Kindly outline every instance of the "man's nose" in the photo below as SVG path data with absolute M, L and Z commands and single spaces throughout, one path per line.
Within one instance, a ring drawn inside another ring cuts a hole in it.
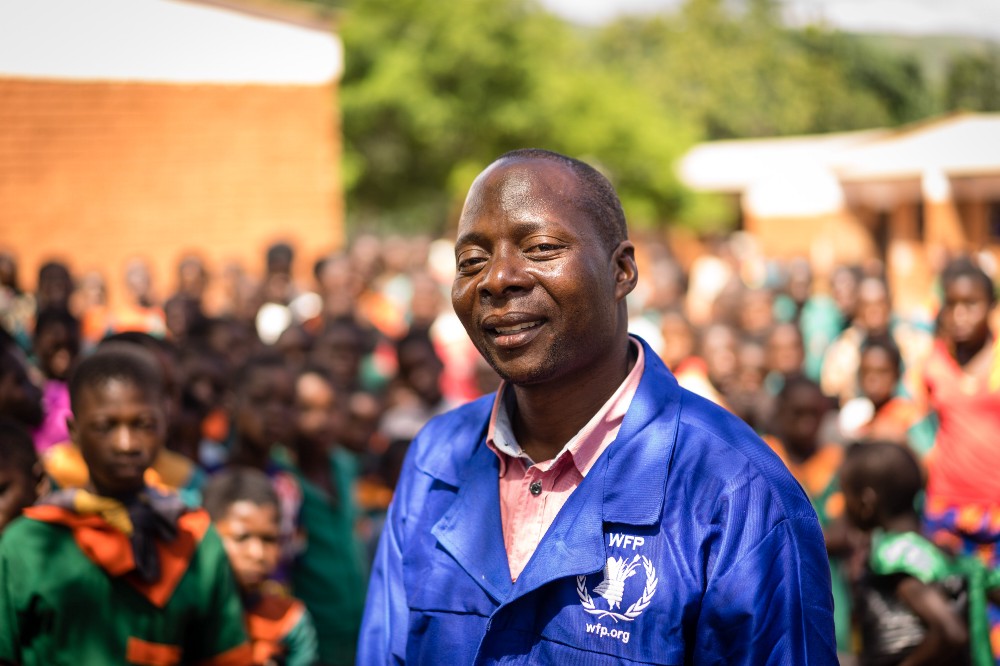
M 123 452 L 133 452 L 138 450 L 138 439 L 133 428 L 126 425 L 121 425 L 113 432 L 114 445 L 117 450 Z
M 491 256 L 487 264 L 480 286 L 481 295 L 497 298 L 514 291 L 526 290 L 530 285 L 530 276 L 525 270 L 525 259 L 517 249 L 502 249 Z

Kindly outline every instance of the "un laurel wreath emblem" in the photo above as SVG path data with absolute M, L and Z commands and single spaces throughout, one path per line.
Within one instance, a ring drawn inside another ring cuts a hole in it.
M 604 579 L 593 589 L 595 594 L 608 601 L 608 609 L 598 608 L 590 594 L 586 584 L 586 576 L 578 575 L 576 589 L 584 611 L 600 618 L 611 617 L 615 622 L 622 621 L 630 622 L 636 619 L 649 605 L 656 591 L 658 582 L 655 568 L 647 557 L 635 555 L 630 562 L 623 558 L 609 557 L 603 572 Z M 636 574 L 640 563 L 646 573 L 646 582 L 641 596 L 623 612 L 616 612 L 615 609 L 619 608 L 623 599 L 625 581 Z

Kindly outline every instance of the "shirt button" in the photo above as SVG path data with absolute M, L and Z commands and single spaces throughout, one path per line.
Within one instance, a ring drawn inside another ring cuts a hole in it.
M 532 495 L 537 496 L 542 492 L 542 484 L 538 480 L 534 482 L 529 485 L 529 490 Z

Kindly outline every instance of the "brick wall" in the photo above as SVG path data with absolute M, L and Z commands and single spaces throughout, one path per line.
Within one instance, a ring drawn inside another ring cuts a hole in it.
M 137 255 L 146 256 L 154 266 L 157 291 L 164 296 L 174 289 L 174 264 L 182 253 L 196 248 L 215 269 L 235 258 L 255 272 L 262 268 L 264 247 L 275 240 L 290 240 L 298 249 L 297 269 L 306 280 L 312 260 L 342 242 L 343 206 L 339 169 L 340 129 L 332 86 L 184 85 L 146 83 L 37 81 L 0 78 L 0 247 L 13 249 L 19 259 L 22 284 L 32 288 L 38 265 L 47 258 L 63 258 L 76 273 L 97 268 L 104 273 L 114 299 L 126 260 Z

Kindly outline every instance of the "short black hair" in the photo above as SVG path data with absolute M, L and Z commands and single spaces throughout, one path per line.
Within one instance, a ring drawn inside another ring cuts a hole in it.
M 946 290 L 949 285 L 961 278 L 969 278 L 980 284 L 983 288 L 991 305 L 996 302 L 996 292 L 995 287 L 991 279 L 984 270 L 967 257 L 959 257 L 948 262 L 941 274 L 941 287 Z
M 879 509 L 890 516 L 897 516 L 914 511 L 914 502 L 917 495 L 923 488 L 923 474 L 915 456 L 905 445 L 888 442 L 873 441 L 853 444 L 846 451 L 840 474 L 841 484 L 844 491 L 855 492 L 867 487 L 874 489 L 878 495 L 881 505 Z
M 166 394 L 165 382 L 158 361 L 151 351 L 134 344 L 117 342 L 102 344 L 95 353 L 81 361 L 74 370 L 69 380 L 70 401 L 72 410 L 76 413 L 83 390 L 103 385 L 111 381 L 125 381 L 142 390 L 148 398 L 164 398 Z
M 891 336 L 886 334 L 867 336 L 862 343 L 860 350 L 860 356 L 864 356 L 869 350 L 876 349 L 882 350 L 888 355 L 898 375 L 902 371 L 902 358 L 899 348 Z
M 55 305 L 42 308 L 37 314 L 33 335 L 36 340 L 42 330 L 54 325 L 64 325 L 70 338 L 70 344 L 74 350 L 79 350 L 81 330 L 80 321 L 64 306 Z
M 31 434 L 18 422 L 6 417 L 0 417 L 0 466 L 17 471 L 32 479 L 36 476 L 36 467 L 39 461 Z
M 224 518 L 232 505 L 241 501 L 246 501 L 258 506 L 274 506 L 280 513 L 280 502 L 268 476 L 259 470 L 246 467 L 231 467 L 223 470 L 211 477 L 202 488 L 203 506 L 213 521 L 218 521 Z
M 510 151 L 500 156 L 495 162 L 523 160 L 543 160 L 555 163 L 565 167 L 572 171 L 580 183 L 579 195 L 574 201 L 577 206 L 589 215 L 596 224 L 601 239 L 610 252 L 628 237 L 627 223 L 620 200 L 613 186 L 607 178 L 591 165 L 576 159 L 549 150 L 533 148 Z

